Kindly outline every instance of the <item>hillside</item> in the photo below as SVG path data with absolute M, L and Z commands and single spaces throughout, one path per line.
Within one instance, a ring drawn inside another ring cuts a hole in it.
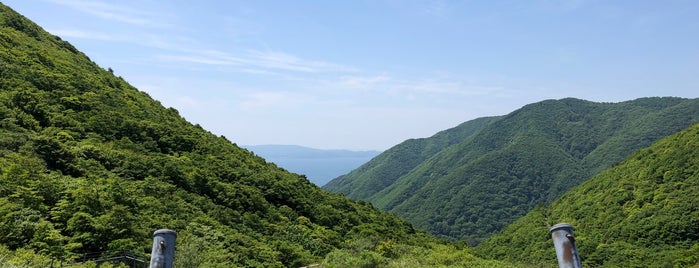
M 93 62 L 69 43 L 47 33 L 42 28 L 0 3 L 0 263 L 4 267 L 47 267 L 110 257 L 125 251 L 150 253 L 152 231 L 162 228 L 174 229 L 178 234 L 175 264 L 180 267 L 298 267 L 319 262 L 329 267 L 424 266 L 511 266 L 497 261 L 484 261 L 474 257 L 470 249 L 440 241 L 415 231 L 410 223 L 380 211 L 367 202 L 354 202 L 343 196 L 325 192 L 301 176 L 290 173 L 240 147 L 223 137 L 218 137 L 182 118 L 174 108 L 167 108 Z
M 396 179 L 404 175 L 427 159 L 449 146 L 462 141 L 481 130 L 485 126 L 500 118 L 498 117 L 485 117 L 463 123 L 458 126 L 438 133 L 429 138 L 411 139 L 389 149 L 358 168 L 329 182 L 323 188 L 330 191 L 344 193 L 351 197 L 358 199 L 367 199 L 383 189 L 394 183 Z
M 339 176 L 346 174 L 367 162 L 380 153 L 379 151 L 326 150 L 317 149 L 300 146 L 290 145 L 252 145 L 248 146 L 242 146 L 255 154 L 291 172 L 304 175 L 312 182 L 319 186 L 323 186 L 329 181 Z
M 399 157 L 386 157 L 392 152 L 411 150 L 407 142 L 390 149 L 349 175 L 330 182 L 324 189 L 343 193 L 352 198 L 366 200 L 383 209 L 397 214 L 434 234 L 464 240 L 474 244 L 500 230 L 539 204 L 550 202 L 582 181 L 620 161 L 631 152 L 650 145 L 653 141 L 681 130 L 693 123 L 699 122 L 699 99 L 666 98 L 646 98 L 617 103 L 597 103 L 576 99 L 549 100 L 525 106 L 489 124 L 456 143 L 425 153 L 430 157 L 419 158 L 410 165 L 402 165 Z M 371 165 L 390 167 L 380 173 L 372 172 Z M 421 154 L 419 149 L 402 159 Z M 375 189 L 367 190 L 361 185 L 372 185 Z
M 565 194 L 548 206 L 539 207 L 478 246 L 478 252 L 487 257 L 545 264 L 555 262 L 555 253 L 551 245 L 548 225 L 566 221 L 574 226 L 578 248 L 584 267 L 688 267 L 699 264 L 699 175 L 699 123 L 681 132 L 656 142 L 650 147 L 633 154 L 620 164 L 588 180 Z

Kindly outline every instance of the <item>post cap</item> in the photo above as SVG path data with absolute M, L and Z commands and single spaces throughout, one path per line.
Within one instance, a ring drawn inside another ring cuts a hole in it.
M 572 229 L 572 225 L 568 223 L 558 223 L 560 224 L 555 224 L 555 225 L 551 227 L 550 232 L 553 232 L 558 229 L 563 229 L 565 228 Z
M 156 230 L 153 234 L 153 236 L 155 236 L 159 234 L 171 234 L 175 236 L 177 236 L 177 235 L 176 231 L 168 229 L 158 229 L 160 230 Z

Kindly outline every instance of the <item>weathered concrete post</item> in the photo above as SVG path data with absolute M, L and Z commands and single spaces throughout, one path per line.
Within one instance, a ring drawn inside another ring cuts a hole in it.
M 175 243 L 177 235 L 175 231 L 167 229 L 159 229 L 154 232 L 153 237 L 153 243 L 150 264 L 150 268 L 172 268 L 173 264 L 175 249 Z
M 565 223 L 560 223 L 553 226 L 550 230 L 557 256 L 558 262 L 560 268 L 582 268 L 575 241 L 572 225 Z

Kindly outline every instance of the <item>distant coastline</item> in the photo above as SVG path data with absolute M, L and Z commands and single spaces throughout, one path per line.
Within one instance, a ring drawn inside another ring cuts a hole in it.
M 341 149 L 318 149 L 295 145 L 243 145 L 242 147 L 267 160 L 291 172 L 304 175 L 313 183 L 321 187 L 331 180 L 347 173 L 367 162 L 382 152 L 373 150 L 365 151 L 357 151 Z

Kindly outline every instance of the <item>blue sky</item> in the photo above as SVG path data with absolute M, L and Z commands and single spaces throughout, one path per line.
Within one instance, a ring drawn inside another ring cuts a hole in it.
M 532 102 L 570 97 L 607 102 L 615 102 L 650 96 L 699 97 L 699 1 L 602 1 L 590 0 L 474 1 L 406 0 L 270 1 L 94 0 L 11 0 L 4 3 L 75 46 L 104 68 L 112 68 L 114 72 L 168 107 L 174 107 L 188 120 L 241 145 L 292 144 L 324 149 L 384 150 L 407 139 L 426 137 L 477 117 L 506 114 Z

